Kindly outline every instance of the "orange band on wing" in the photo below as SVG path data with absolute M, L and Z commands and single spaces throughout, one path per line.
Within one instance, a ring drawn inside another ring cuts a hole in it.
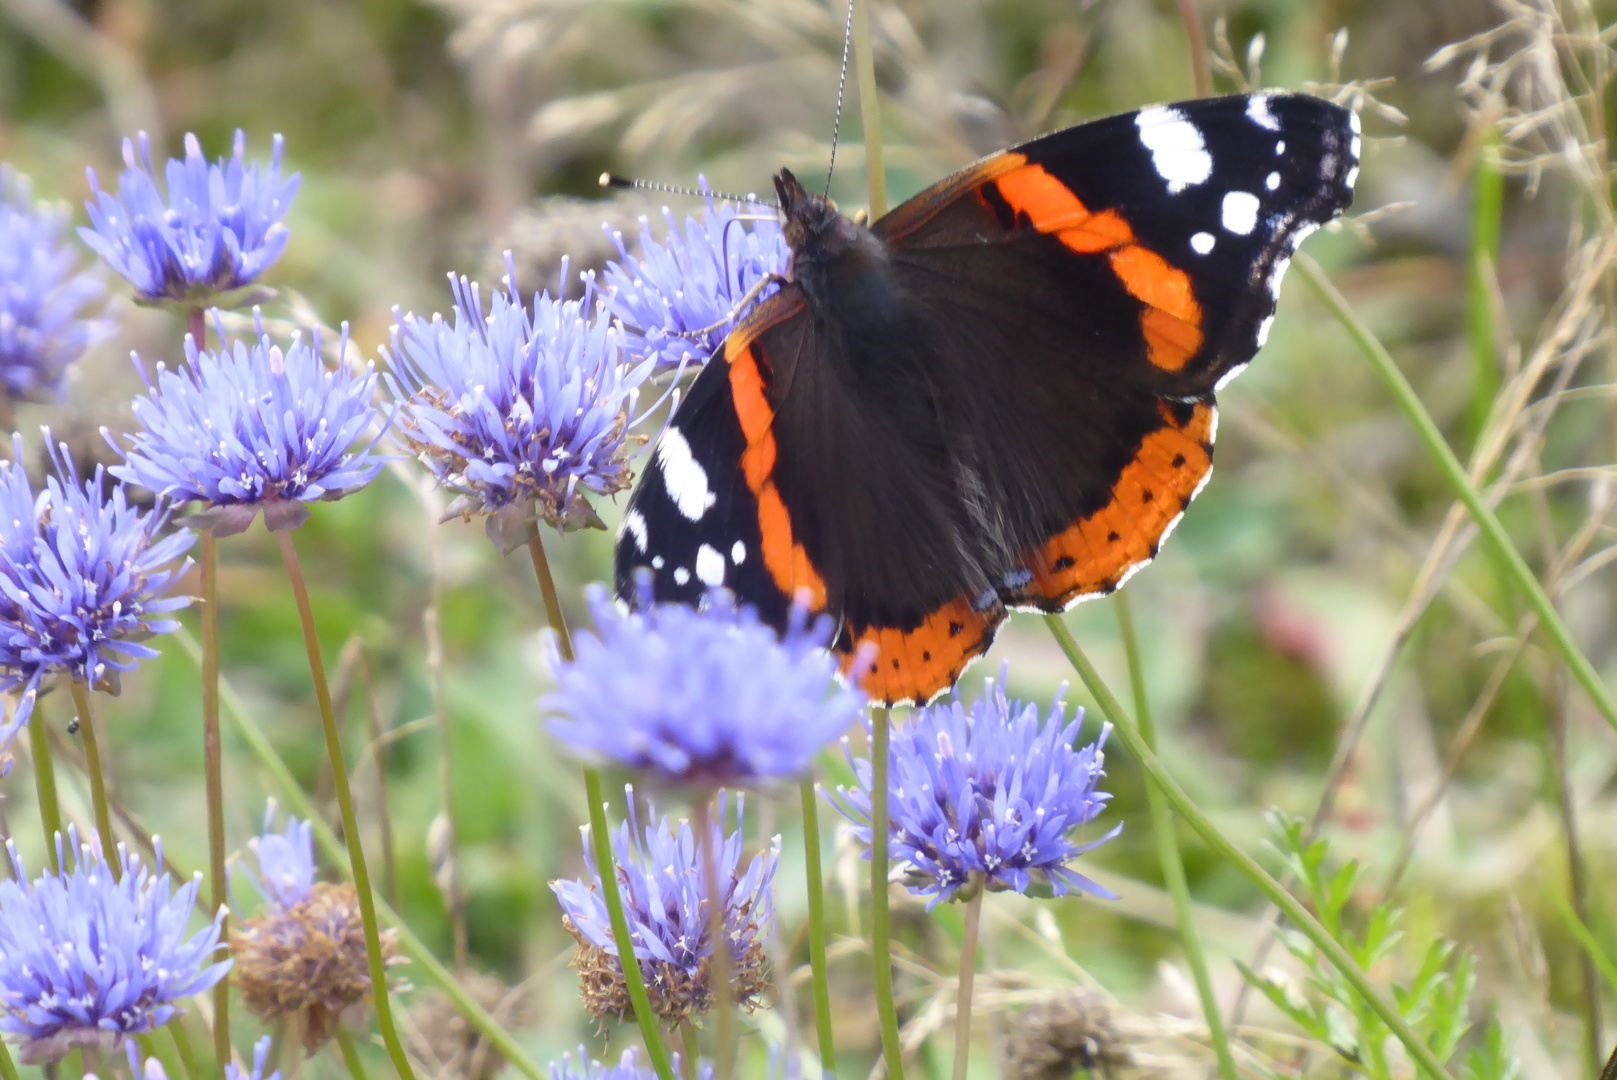
M 1060 610 L 1081 596 L 1112 592 L 1130 570 L 1154 558 L 1160 540 L 1179 515 L 1211 468 L 1211 442 L 1214 414 L 1211 404 L 1197 403 L 1188 422 L 1180 426 L 1166 404 L 1162 406 L 1165 425 L 1145 437 L 1134 457 L 1113 486 L 1111 502 L 1094 513 L 1072 524 L 1037 550 L 1026 562 L 1034 576 L 1016 599 L 1044 610 Z
M 774 411 L 765 394 L 762 374 L 751 340 L 734 345 L 726 341 L 726 357 L 734 405 L 747 445 L 741 460 L 743 475 L 757 502 L 761 535 L 762 557 L 777 585 L 788 596 L 795 597 L 799 589 L 809 589 L 811 607 L 817 611 L 824 609 L 828 597 L 825 584 L 801 544 L 795 541 L 789 515 L 772 477 L 777 451 L 773 431 Z
M 1066 185 L 1039 165 L 1025 163 L 991 180 L 1005 204 L 1042 233 L 1054 235 L 1077 254 L 1108 254 L 1112 269 L 1129 293 L 1147 307 L 1141 316 L 1141 329 L 1147 343 L 1147 357 L 1156 366 L 1171 373 L 1181 370 L 1201 347 L 1203 313 L 1194 296 L 1189 275 L 1138 242 L 1125 218 L 1115 210 L 1091 211 Z
M 975 611 L 964 597 L 948 603 L 927 617 L 920 626 L 910 630 L 874 626 L 858 632 L 844 653 L 842 664 L 844 674 L 874 701 L 891 705 L 907 701 L 925 703 L 952 686 L 968 663 L 989 649 L 998 625 L 1005 617 L 1005 611 L 997 602 L 985 611 Z M 859 650 L 868 643 L 876 647 L 874 656 Z M 853 670 L 854 663 L 864 660 L 862 670 Z

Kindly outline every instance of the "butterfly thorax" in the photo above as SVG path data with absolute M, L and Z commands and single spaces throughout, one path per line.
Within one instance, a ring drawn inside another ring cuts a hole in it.
M 783 234 L 792 253 L 787 276 L 801 286 L 812 310 L 821 318 L 828 310 L 835 310 L 838 322 L 855 329 L 862 324 L 890 326 L 901 300 L 889 273 L 887 247 L 870 229 L 841 214 L 829 198 L 808 193 L 789 170 L 782 169 L 774 182 L 784 217 Z

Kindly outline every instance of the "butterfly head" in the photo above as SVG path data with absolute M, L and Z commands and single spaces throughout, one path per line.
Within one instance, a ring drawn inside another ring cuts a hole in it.
M 783 168 L 773 181 L 784 218 L 783 234 L 793 254 L 787 277 L 802 284 L 813 303 L 823 296 L 827 283 L 825 279 L 838 267 L 848 271 L 872 267 L 884 261 L 883 245 L 868 228 L 842 214 L 829 198 L 808 192 L 789 170 Z

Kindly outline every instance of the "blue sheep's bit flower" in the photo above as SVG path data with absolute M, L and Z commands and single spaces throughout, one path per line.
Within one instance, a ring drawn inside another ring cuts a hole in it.
M 190 564 L 174 565 L 195 538 L 184 528 L 159 540 L 168 515 L 163 511 L 145 512 L 129 504 L 122 486 L 111 484 L 100 467 L 90 479 L 81 481 L 63 447 L 52 445 L 48 431 L 44 434 L 56 472 L 37 495 L 19 461 L 22 453 L 21 436 L 14 436 L 14 461 L 0 462 L 0 691 L 22 693 L 10 725 L 0 730 L 0 754 L 31 714 L 42 679 L 57 672 L 101 690 L 118 693 L 120 673 L 134 669 L 136 659 L 158 655 L 140 640 L 177 629 L 177 622 L 158 617 L 189 605 L 190 597 L 164 595 Z
M 256 342 L 235 341 L 219 351 L 200 352 L 189 336 L 186 341 L 187 364 L 175 371 L 159 364 L 156 387 L 147 380 L 147 394 L 136 399 L 131 408 L 144 429 L 133 434 L 128 451 L 114 445 L 125 461 L 109 470 L 120 479 L 149 489 L 175 505 L 200 500 L 206 508 L 186 521 L 222 537 L 245 531 L 261 508 L 271 531 L 294 529 L 308 519 L 310 502 L 339 499 L 367 485 L 383 467 L 386 459 L 372 452 L 376 440 L 355 453 L 355 444 L 370 428 L 382 426 L 373 400 L 377 375 L 371 367 L 359 374 L 343 363 L 329 370 L 322 356 L 320 330 L 316 326 L 309 341 L 295 333 L 285 349 L 273 343 L 258 320 Z M 348 355 L 347 325 L 343 326 L 338 355 Z
M 11 400 L 47 401 L 59 395 L 68 367 L 109 330 L 105 321 L 85 317 L 85 308 L 103 296 L 102 283 L 89 274 L 76 272 L 78 259 L 74 250 L 61 242 L 70 217 L 66 206 L 33 202 L 30 181 L 7 165 L 0 165 L 0 391 Z
M 280 1074 L 278 1069 L 266 1076 L 264 1070 L 272 1039 L 266 1035 L 254 1045 L 254 1068 L 250 1074 L 240 1069 L 233 1062 L 225 1065 L 225 1080 L 279 1080 Z M 125 1045 L 131 1076 L 135 1080 L 169 1080 L 162 1064 L 156 1057 L 148 1057 L 142 1065 L 135 1041 L 128 1041 Z M 85 1080 L 98 1080 L 97 1073 L 85 1073 Z
M 609 262 L 602 281 L 611 314 L 623 322 L 628 333 L 624 346 L 630 357 L 654 359 L 660 367 L 704 364 L 744 312 L 736 308 L 763 280 L 787 272 L 790 254 L 773 208 L 756 204 L 715 203 L 710 196 L 704 216 L 687 216 L 683 233 L 671 212 L 663 210 L 670 229 L 663 242 L 653 238 L 649 223 L 642 218 L 638 259 L 629 253 L 621 233 L 611 232 L 623 262 Z M 769 295 L 776 286 L 766 285 L 756 298 Z M 707 331 L 692 337 L 677 336 L 697 331 Z
M 635 1047 L 626 1048 L 615 1066 L 591 1058 L 587 1047 L 579 1045 L 576 1062 L 566 1053 L 559 1062 L 552 1062 L 550 1066 L 550 1080 L 655 1080 L 657 1074 L 649 1064 L 642 1064 Z M 703 1058 L 694 1077 L 687 1076 L 682 1069 L 680 1055 L 676 1053 L 672 1057 L 673 1073 L 684 1080 L 712 1080 L 713 1066 L 709 1059 Z
M 258 866 L 257 880 L 262 892 L 282 911 L 290 909 L 308 898 L 316 880 L 316 869 L 312 842 L 311 823 L 289 815 L 285 829 L 278 833 L 273 830 L 277 807 L 274 800 L 270 800 L 266 808 L 262 834 L 248 842 Z
M 630 819 L 614 830 L 611 840 L 626 917 L 653 1010 L 665 1024 L 673 1025 L 705 1013 L 712 1003 L 711 968 L 714 946 L 710 930 L 711 911 L 701 848 L 688 821 L 675 828 L 666 816 L 641 831 L 629 789 Z M 743 802 L 737 798 L 737 831 L 724 835 L 725 797 L 720 797 L 716 819 L 710 824 L 717 881 L 729 884 L 723 899 L 729 942 L 733 1001 L 751 1010 L 769 992 L 770 980 L 763 944 L 773 920 L 772 886 L 780 855 L 779 837 L 741 872 Z M 584 1005 L 595 1019 L 629 1019 L 633 1012 L 591 852 L 588 826 L 583 830 L 586 861 L 591 867 L 589 880 L 561 880 L 550 883 L 564 911 L 564 925 L 580 944 L 575 966 L 580 972 Z
M 435 314 L 429 321 L 395 311 L 389 387 L 401 406 L 397 422 L 410 448 L 443 486 L 456 494 L 447 516 L 487 515 L 489 536 L 506 554 L 533 537 L 537 519 L 563 529 L 602 525 L 585 495 L 608 496 L 629 487 L 633 477 L 628 463 L 645 439 L 632 434 L 640 388 L 654 368 L 652 362 L 628 365 L 620 347 L 621 332 L 600 314 L 590 315 L 590 296 L 580 301 L 557 300 L 545 292 L 534 298 L 531 315 L 514 290 L 514 268 L 507 252 L 506 292 L 495 292 L 486 311 L 479 285 L 451 275 L 456 308 L 451 322 Z
M 1108 724 L 1094 744 L 1074 747 L 1083 712 L 1064 725 L 1063 685 L 1041 726 L 1036 705 L 1008 702 L 1003 691 L 1005 668 L 997 683 L 988 679 L 986 692 L 968 711 L 956 701 L 918 711 L 910 724 L 894 730 L 889 747 L 889 834 L 892 857 L 910 864 L 914 894 L 931 896 L 929 907 L 980 887 L 1026 892 L 1036 875 L 1048 882 L 1056 896 L 1079 890 L 1112 899 L 1116 896 L 1069 868 L 1073 859 L 1118 834 L 1121 824 L 1095 840 L 1076 843 L 1069 834 L 1101 813 L 1111 795 L 1095 789 L 1103 774 L 1103 747 L 1110 729 Z M 871 841 L 871 763 L 849 757 L 858 781 L 853 790 L 841 788 L 837 809 L 854 823 L 854 834 L 868 846 Z
M 236 131 L 232 158 L 209 165 L 194 134 L 186 134 L 184 160 L 170 159 L 165 168 L 167 198 L 159 190 L 147 135 L 139 134 L 139 156 L 130 140 L 123 141 L 124 168 L 115 197 L 101 190 L 93 169 L 87 173 L 95 198 L 85 204 L 93 227 L 79 229 L 81 239 L 134 287 L 136 299 L 148 303 L 170 301 L 191 307 L 230 304 L 224 295 L 253 284 L 281 256 L 290 234 L 283 221 L 297 190 L 300 176 L 281 179 L 282 137 L 275 135 L 269 167 L 245 159 L 245 133 Z
M 586 591 L 596 629 L 576 634 L 574 662 L 553 661 L 557 687 L 540 702 L 554 736 L 579 754 L 651 772 L 664 780 L 704 787 L 743 785 L 790 779 L 807 771 L 818 751 L 858 720 L 863 696 L 836 683 L 838 664 L 826 649 L 831 627 L 828 618 L 810 623 L 806 609 L 795 607 L 783 638 L 724 590 L 714 590 L 702 610 L 675 603 L 655 606 L 648 597 L 640 610 L 624 614 L 615 607 L 603 586 Z
M 75 868 L 31 882 L 13 841 L 6 842 L 15 874 L 0 883 L 0 1030 L 20 1044 L 23 1063 L 55 1062 L 77 1047 L 112 1049 L 129 1036 L 151 1031 L 177 1015 L 179 1000 L 204 992 L 224 977 L 232 962 L 208 963 L 221 935 L 222 909 L 205 928 L 186 936 L 201 882 L 200 874 L 173 892 L 168 874 L 156 878 L 139 858 L 118 845 L 121 878 L 116 878 L 98 847 L 78 844 L 76 829 L 69 827 L 65 849 L 61 833 L 56 838 L 58 865 L 68 865 L 68 849 L 79 848 Z M 157 865 L 162 861 L 160 842 L 155 839 Z

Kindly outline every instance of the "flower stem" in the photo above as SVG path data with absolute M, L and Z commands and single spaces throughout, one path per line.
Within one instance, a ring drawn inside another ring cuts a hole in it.
M 0 1042 L 0 1080 L 19 1080 L 19 1075 L 6 1043 Z
M 1464 505 L 1516 586 L 1520 589 L 1581 687 L 1612 727 L 1617 730 L 1617 703 L 1588 659 L 1584 656 L 1555 606 L 1511 540 L 1495 513 L 1490 509 L 1421 402 L 1418 395 L 1387 350 L 1308 255 L 1296 256 L 1296 267 L 1350 334 L 1409 422 L 1454 494 Z
M 93 807 L 103 857 L 110 867 L 115 881 L 121 880 L 122 866 L 116 855 L 116 846 L 112 829 L 104 774 L 86 684 L 79 680 L 70 680 L 69 684 L 76 709 L 86 757 L 86 769 L 90 781 Z
M 343 1025 L 338 1024 L 336 1037 L 338 1042 L 342 1058 L 353 1080 L 369 1080 L 351 1035 Z
M 189 1039 L 184 1031 L 180 1018 L 176 1017 L 173 1021 L 166 1025 L 169 1029 L 188 1080 L 204 1080 L 204 1076 Z M 220 1064 L 220 1075 L 224 1076 L 224 1063 Z
M 591 840 L 614 939 L 629 995 L 649 1058 L 660 1080 L 675 1080 L 649 1000 L 622 902 L 616 866 L 612 851 L 599 774 L 594 768 L 585 767 L 584 774 L 590 821 Z M 558 638 L 565 641 L 565 632 L 558 631 Z
M 1176 835 L 1173 814 L 1163 793 L 1155 785 L 1147 784 L 1146 794 L 1164 880 L 1174 904 L 1184 952 L 1198 990 L 1211 1043 L 1216 1056 L 1221 1080 L 1238 1080 L 1238 1073 L 1208 967 L 1196 928 L 1192 900 Z M 1139 644 L 1129 603 L 1123 592 L 1114 595 L 1113 603 L 1127 660 L 1140 739 L 1153 753 L 1156 747 L 1153 717 L 1150 710 Z
M 1058 615 L 1048 615 L 1045 620 L 1056 641 L 1121 739 L 1157 789 L 1161 791 L 1176 812 L 1220 855 L 1231 862 L 1309 939 L 1386 1024 L 1390 1031 L 1403 1043 L 1411 1060 L 1434 1080 L 1449 1080 L 1450 1074 L 1392 1004 L 1328 931 L 1285 889 L 1248 854 L 1222 834 L 1164 768 L 1079 647 Z
M 859 92 L 870 196 L 870 219 L 880 218 L 886 211 L 887 197 L 883 159 L 878 88 L 876 83 L 869 13 L 869 0 L 850 0 L 853 11 L 854 64 Z
M 965 1080 L 969 1056 L 973 988 L 978 949 L 978 940 L 982 906 L 986 889 L 986 882 L 982 882 L 966 905 L 957 990 L 955 1038 L 955 1052 L 952 1075 L 953 1080 Z
M 574 659 L 573 647 L 541 537 L 536 533 L 529 542 L 528 548 L 538 582 L 549 623 L 557 639 L 558 648 L 563 660 L 570 662 Z
M 815 1013 L 822 1077 L 833 1077 L 836 1071 L 835 1050 L 831 1021 L 826 952 L 826 936 L 821 841 L 817 811 L 817 797 L 813 780 L 805 778 L 800 785 L 803 819 L 807 897 L 809 909 L 809 942 Z
M 531 1080 L 550 1080 L 547 1074 L 517 1040 L 474 999 L 427 946 L 385 901 L 377 902 L 377 914 L 398 935 L 399 950 L 413 962 L 412 973 L 442 991 L 460 1014 L 505 1058 Z M 313 838 L 323 857 L 342 874 L 351 877 L 346 848 L 320 816 L 319 812 L 268 738 L 250 716 L 239 695 L 234 692 L 227 679 L 221 678 L 221 700 L 224 716 L 232 725 L 233 731 L 268 775 L 289 811 L 310 822 Z M 195 638 L 182 628 L 173 636 L 192 662 L 200 665 L 201 649 Z
M 731 1080 L 736 1056 L 735 1016 L 731 980 L 732 962 L 727 929 L 728 915 L 727 890 L 722 889 L 718 868 L 718 848 L 722 848 L 724 821 L 717 822 L 717 841 L 711 814 L 715 793 L 698 800 L 692 810 L 702 866 L 703 882 L 709 905 L 708 925 L 714 948 L 711 969 L 713 991 L 711 1007 L 715 1015 L 713 1054 L 716 1080 Z
M 360 904 L 377 1019 L 386 1047 L 400 1080 L 414 1080 L 414 1074 L 394 1026 L 374 900 L 348 779 L 348 775 L 306 585 L 289 530 L 274 533 L 279 544 L 288 572 L 298 610 L 324 731 L 354 883 Z
M 888 708 L 879 707 L 874 710 L 872 728 L 872 840 L 871 847 L 872 943 L 875 967 L 875 986 L 884 1058 L 890 1080 L 903 1080 L 902 1046 L 900 1041 L 892 974 L 888 893 L 888 844 L 889 838 L 888 789 L 890 717 Z
M 56 837 L 61 831 L 61 818 L 52 758 L 44 714 L 36 705 L 29 721 L 29 745 L 35 773 L 36 793 L 45 839 L 47 865 L 52 874 L 59 874 L 62 869 L 57 860 Z
M 218 563 L 218 540 L 210 531 L 204 531 L 201 538 L 201 573 L 203 594 L 201 613 L 203 733 L 212 901 L 216 914 L 225 911 L 228 901 L 225 863 L 226 845 L 223 802 L 222 757 L 219 718 L 219 654 L 217 569 Z M 215 1051 L 221 1075 L 232 1056 L 229 1028 L 229 979 L 220 979 L 213 989 Z M 214 955 L 215 961 L 227 959 L 229 954 L 228 913 L 222 915 L 220 944 Z M 200 311 L 194 313 L 200 322 Z

